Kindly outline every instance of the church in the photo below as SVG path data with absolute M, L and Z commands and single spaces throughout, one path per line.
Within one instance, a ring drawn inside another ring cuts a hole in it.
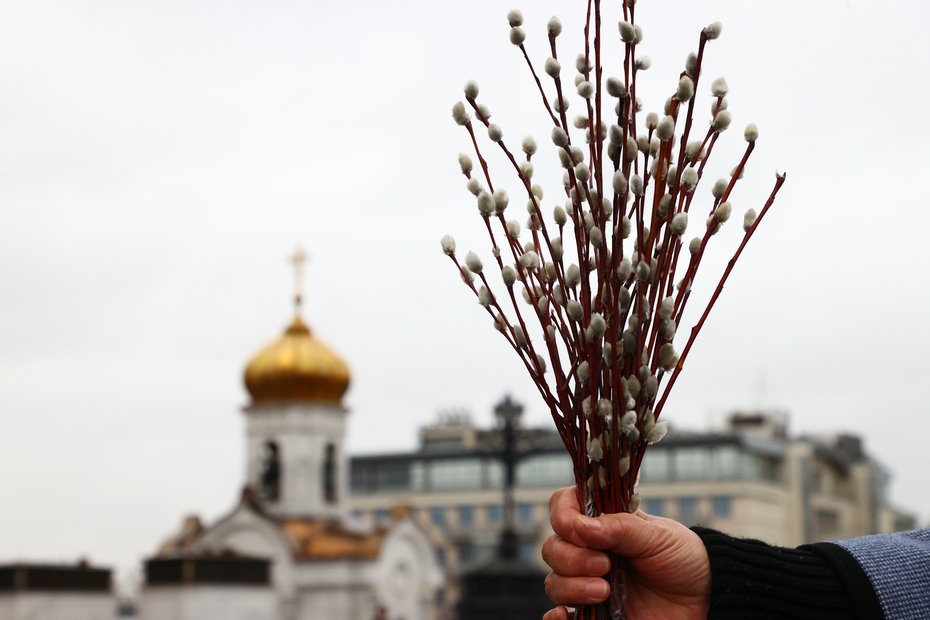
M 388 519 L 372 525 L 351 516 L 349 504 L 349 460 L 344 447 L 348 412 L 342 401 L 351 381 L 347 363 L 316 337 L 301 316 L 301 267 L 306 257 L 298 250 L 293 259 L 296 270 L 293 319 L 282 335 L 260 350 L 248 363 L 243 376 L 250 400 L 244 408 L 246 432 L 246 473 L 239 502 L 230 513 L 209 524 L 191 516 L 144 564 L 144 581 L 135 604 L 115 600 L 111 570 L 80 563 L 74 566 L 22 563 L 0 565 L 0 620 L 99 620 L 129 616 L 150 620 L 321 620 L 434 620 L 445 579 L 430 540 L 402 503 L 394 506 Z
M 341 403 L 351 378 L 346 364 L 314 335 L 301 316 L 299 290 L 295 296 L 296 316 L 281 336 L 261 350 L 246 366 L 245 382 L 251 401 L 245 408 L 247 443 L 247 474 L 240 502 L 231 513 L 206 526 L 193 517 L 146 562 L 146 579 L 139 601 L 138 614 L 145 620 L 192 620 L 196 618 L 306 620 L 327 618 L 337 620 L 432 620 L 443 573 L 435 559 L 430 542 L 402 507 L 395 508 L 391 519 L 377 528 L 366 528 L 350 520 L 348 489 L 348 458 L 344 450 L 347 410 Z

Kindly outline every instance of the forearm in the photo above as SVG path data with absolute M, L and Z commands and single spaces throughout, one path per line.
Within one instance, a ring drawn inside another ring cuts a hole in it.
M 881 608 L 866 576 L 851 557 L 838 547 L 826 543 L 794 549 L 775 547 L 756 540 L 737 539 L 709 529 L 696 527 L 692 530 L 699 535 L 707 548 L 711 566 L 711 598 L 708 620 L 784 619 L 789 620 L 841 620 L 882 619 Z

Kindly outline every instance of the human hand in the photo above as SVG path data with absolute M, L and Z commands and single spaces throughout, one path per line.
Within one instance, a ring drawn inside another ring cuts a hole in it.
M 550 500 L 550 520 L 555 533 L 544 542 L 542 557 L 553 570 L 546 579 L 546 593 L 560 606 L 544 615 L 544 620 L 568 620 L 570 616 L 564 605 L 593 605 L 605 600 L 609 594 L 609 583 L 600 577 L 608 572 L 610 565 L 605 549 L 627 559 L 623 563 L 627 593 L 629 620 L 706 620 L 711 592 L 711 575 L 708 554 L 700 538 L 693 532 L 676 521 L 649 515 L 641 511 L 631 514 L 613 514 L 592 518 L 581 515 L 575 488 L 564 488 L 555 492 Z

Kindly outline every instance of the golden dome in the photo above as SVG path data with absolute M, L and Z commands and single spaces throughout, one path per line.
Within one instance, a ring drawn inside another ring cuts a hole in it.
M 346 364 L 332 351 L 312 335 L 308 327 L 298 315 L 287 329 L 283 336 L 260 351 L 249 363 L 246 369 L 244 379 L 253 404 L 293 401 L 313 401 L 339 404 L 350 382 L 350 375 Z

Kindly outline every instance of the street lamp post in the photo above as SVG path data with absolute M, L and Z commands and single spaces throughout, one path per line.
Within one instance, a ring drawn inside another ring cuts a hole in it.
M 508 394 L 499 404 L 495 406 L 494 412 L 503 434 L 503 449 L 500 454 L 505 469 L 504 486 L 504 523 L 498 553 L 500 557 L 511 559 L 517 557 L 518 538 L 516 530 L 514 490 L 516 465 L 522 455 L 518 454 L 516 443 L 516 430 L 523 411 L 523 407 L 514 402 Z
M 504 524 L 499 544 L 497 558 L 488 564 L 463 576 L 462 582 L 461 599 L 458 605 L 458 620 L 537 620 L 552 606 L 545 592 L 544 580 L 546 572 L 532 564 L 518 559 L 518 538 L 516 526 L 514 490 L 516 465 L 521 458 L 532 454 L 532 450 L 518 450 L 516 434 L 523 408 L 507 396 L 494 409 L 503 441 L 502 449 L 493 453 L 504 463 Z

